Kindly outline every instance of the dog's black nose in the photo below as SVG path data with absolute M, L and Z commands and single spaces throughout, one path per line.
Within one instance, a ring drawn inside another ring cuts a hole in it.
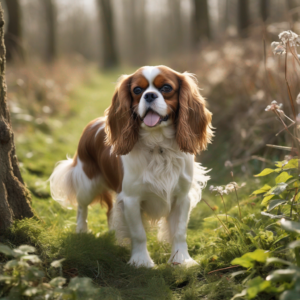
M 149 92 L 144 95 L 144 99 L 149 103 L 150 103 L 156 99 L 157 97 L 158 99 L 158 95 L 156 93 L 152 92 Z

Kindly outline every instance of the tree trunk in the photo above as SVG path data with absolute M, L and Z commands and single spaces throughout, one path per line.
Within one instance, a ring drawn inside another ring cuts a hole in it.
M 56 43 L 57 39 L 56 38 L 56 9 L 55 4 L 53 0 L 45 0 L 44 3 L 45 4 L 46 18 L 48 32 L 47 37 L 48 35 L 48 43 L 46 51 L 46 59 L 48 62 L 52 62 L 55 58 L 57 54 L 57 47 Z
M 183 31 L 182 33 L 183 28 L 181 12 L 181 0 L 169 0 L 168 4 L 170 8 L 171 8 L 169 12 L 170 16 L 169 31 L 168 41 L 170 49 L 167 51 L 170 53 L 181 53 L 182 49 L 182 44 L 183 40 L 182 37 Z
M 0 3 L 0 86 L 0 234 L 2 234 L 12 223 L 14 219 L 21 219 L 25 217 L 31 218 L 33 214 L 30 204 L 30 196 L 28 190 L 25 188 L 18 165 L 17 158 L 15 152 L 14 137 L 11 125 L 6 96 L 5 69 L 5 65 L 6 61 L 5 56 L 6 52 L 4 42 L 4 16 L 2 8 Z
M 126 33 L 128 37 L 128 42 L 125 46 L 129 55 L 130 61 L 133 65 L 139 66 L 144 65 L 147 58 L 147 51 L 146 28 L 146 21 L 145 4 L 145 0 L 128 0 L 123 4 L 125 9 L 123 10 L 126 15 L 126 22 L 128 25 L 127 31 Z
M 209 39 L 211 38 L 211 33 L 209 19 L 209 15 L 208 4 L 207 0 L 194 0 L 194 5 L 193 26 L 193 32 L 194 30 L 193 38 L 194 44 L 196 47 L 202 38 Z
M 113 17 L 113 13 L 111 5 L 111 0 L 97 0 L 99 12 L 99 18 L 101 23 L 103 40 L 103 44 L 102 48 L 103 54 L 103 66 L 107 69 L 112 68 L 118 65 L 118 60 L 116 47 L 115 42 L 114 24 Z
M 248 28 L 250 24 L 249 8 L 249 4 L 248 0 L 238 0 L 238 25 L 239 33 L 242 38 L 246 38 L 248 35 Z
M 6 56 L 7 60 L 11 60 L 16 57 L 22 59 L 24 58 L 22 43 L 21 17 L 21 9 L 20 5 L 19 0 L 6 0 L 7 11 L 8 13 L 9 21 L 7 29 L 7 32 L 5 36 L 6 52 Z
M 289 11 L 290 11 L 297 7 L 298 5 L 297 1 L 298 2 L 299 1 L 293 0 L 287 0 L 287 3 Z M 298 12 L 293 12 L 291 16 L 291 20 L 294 22 L 296 22 L 298 18 Z M 293 28 L 292 29 L 293 31 Z
M 269 15 L 269 9 L 268 11 L 269 5 L 270 5 L 268 0 L 260 0 L 260 11 L 261 17 L 264 23 L 266 21 Z

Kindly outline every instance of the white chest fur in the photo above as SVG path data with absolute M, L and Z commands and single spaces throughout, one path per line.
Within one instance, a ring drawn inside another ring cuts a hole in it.
M 144 236 L 140 216 L 141 211 L 145 212 L 147 216 L 152 219 L 159 220 L 160 227 L 158 236 L 160 240 L 170 240 L 170 231 L 166 221 L 169 216 L 173 214 L 174 223 L 179 222 L 175 217 L 181 213 L 185 214 L 186 221 L 182 221 L 185 227 L 190 212 L 201 199 L 201 191 L 209 177 L 205 175 L 206 171 L 198 163 L 194 162 L 194 156 L 180 151 L 175 139 L 175 133 L 173 127 L 167 125 L 157 130 L 148 130 L 141 128 L 139 141 L 128 155 L 121 156 L 124 169 L 124 175 L 122 187 L 122 191 L 118 196 L 110 220 L 110 228 L 115 229 L 117 239 L 121 244 L 126 237 L 132 238 L 130 231 L 134 232 L 133 235 Z
M 173 200 L 180 194 L 187 194 L 191 186 L 193 175 L 193 157 L 192 155 L 181 152 L 176 142 L 174 135 L 174 130 L 170 125 L 156 130 L 141 130 L 139 142 L 135 146 L 133 150 L 127 155 L 122 157 L 124 168 L 124 177 L 122 191 L 128 196 L 139 197 L 143 208 L 147 213 L 156 218 L 166 215 L 170 211 Z M 161 207 L 158 210 L 157 206 Z

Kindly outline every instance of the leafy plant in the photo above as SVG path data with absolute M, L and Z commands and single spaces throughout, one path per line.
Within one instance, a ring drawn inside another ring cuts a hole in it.
M 5 263 L 6 264 L 2 267 L 3 275 L 0 275 L 0 296 L 2 300 L 17 299 L 37 299 L 61 299 L 62 295 L 64 299 L 68 299 L 72 300 L 79 299 L 95 299 L 94 297 L 98 292 L 99 290 L 93 286 L 90 278 L 80 278 L 76 277 L 71 279 L 68 285 L 66 285 L 66 279 L 60 276 L 54 278 L 50 280 L 47 279 L 45 272 L 41 270 L 41 261 L 39 257 L 33 253 L 36 251 L 34 247 L 27 245 L 23 245 L 13 250 L 6 245 L 0 244 L 0 253 L 13 258 Z M 64 259 L 52 261 L 50 268 L 59 268 L 61 274 L 62 262 Z
M 232 299 L 240 298 L 253 299 L 260 293 L 273 294 L 280 294 L 279 300 L 298 300 L 300 293 L 300 242 L 299 238 L 300 232 L 300 222 L 295 222 L 300 220 L 298 208 L 299 204 L 298 202 L 300 195 L 299 158 L 288 156 L 284 161 L 280 161 L 275 163 L 276 168 L 266 168 L 255 177 L 263 177 L 272 174 L 276 174 L 275 183 L 271 185 L 266 184 L 262 187 L 251 194 L 264 197 L 261 203 L 265 210 L 260 213 L 272 219 L 281 219 L 280 224 L 282 229 L 290 232 L 289 237 L 292 241 L 283 250 L 287 256 L 292 257 L 290 261 L 277 257 L 268 257 L 264 254 L 256 255 L 256 251 L 252 253 L 247 253 L 241 257 L 233 260 L 231 264 L 237 264 L 246 268 L 248 270 L 237 272 L 236 276 L 251 271 L 251 273 L 243 282 L 245 289 L 240 293 L 235 295 Z M 290 102 L 294 117 L 294 120 L 289 118 L 282 109 L 282 105 L 274 101 L 266 107 L 266 111 L 272 111 L 282 124 L 284 129 L 277 134 L 285 130 L 292 137 L 294 148 L 268 145 L 272 147 L 285 150 L 291 150 L 299 155 L 299 140 L 297 129 L 291 132 L 289 128 L 296 124 L 297 121 L 294 104 L 291 94 L 290 88 L 287 78 L 286 80 Z M 274 54 L 285 54 L 287 61 L 287 56 L 289 51 L 295 58 L 299 65 L 300 63 L 296 46 L 299 45 L 299 36 L 291 31 L 284 31 L 279 36 L 281 43 L 276 42 L 272 43 Z M 273 270 L 264 280 L 260 275 L 249 281 L 250 276 L 260 271 L 255 263 L 264 262 L 267 269 L 270 265 L 284 265 L 288 268 Z M 286 118 L 291 123 L 286 125 Z M 273 255 L 279 253 L 274 250 Z M 287 64 L 285 71 L 287 75 Z
M 300 196 L 299 158 L 293 158 L 282 161 L 275 164 L 277 168 L 273 169 L 268 168 L 263 170 L 263 171 L 255 176 L 258 177 L 266 176 L 270 174 L 276 174 L 275 182 L 273 186 L 265 184 L 262 188 L 257 190 L 252 193 L 254 195 L 262 195 L 263 199 L 261 205 L 267 209 L 261 214 L 271 218 L 276 219 L 284 218 L 289 219 L 299 219 L 298 205 L 294 205 L 298 200 Z M 276 214 L 274 213 L 275 209 L 278 210 Z
M 252 253 L 247 253 L 241 257 L 233 260 L 231 264 L 238 264 L 250 270 L 253 269 L 251 273 L 244 281 L 246 284 L 246 288 L 240 293 L 235 295 L 232 299 L 243 297 L 248 299 L 252 299 L 256 297 L 258 293 L 264 292 L 269 293 L 281 293 L 280 300 L 298 300 L 300 293 L 300 254 L 299 250 L 300 244 L 300 240 L 296 240 L 288 244 L 288 249 L 290 249 L 294 252 L 296 263 L 295 263 L 275 257 L 268 258 L 269 255 L 258 250 Z M 265 263 L 266 267 L 272 264 L 279 265 L 286 265 L 287 269 L 278 269 L 270 273 L 265 280 L 259 276 L 249 281 L 249 277 L 258 272 L 254 269 L 255 263 Z M 300 235 L 300 223 L 281 219 L 281 226 L 287 231 L 291 232 L 299 237 Z M 246 273 L 248 271 L 239 271 L 231 275 L 235 276 Z

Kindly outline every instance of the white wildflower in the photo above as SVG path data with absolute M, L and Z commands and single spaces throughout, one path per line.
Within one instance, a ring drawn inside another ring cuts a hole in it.
M 275 109 L 278 113 L 283 114 L 282 107 L 283 106 L 281 102 L 279 105 L 275 99 L 274 101 L 272 101 L 270 105 L 268 105 L 265 109 L 265 111 L 275 111 Z
M 272 50 L 274 55 L 279 54 L 277 55 L 281 55 L 286 54 L 288 46 L 289 47 L 295 47 L 300 45 L 300 37 L 295 33 L 290 30 L 288 31 L 284 31 L 279 34 L 279 36 L 280 42 L 272 42 L 271 45 Z M 295 48 L 294 50 L 297 52 L 297 51 Z M 298 57 L 300 56 L 297 53 Z
M 226 185 L 225 189 L 229 192 L 230 192 L 234 191 L 235 187 L 232 183 L 230 183 Z
M 286 46 L 281 43 L 277 42 L 272 42 L 271 45 L 272 50 L 274 55 L 282 55 L 286 53 Z
M 292 159 L 293 157 L 290 155 L 285 155 L 284 160 L 285 160 L 287 165 L 288 161 Z
M 296 101 L 296 103 L 300 105 L 300 92 L 297 96 Z
M 227 160 L 227 162 L 226 160 L 224 166 L 226 167 L 230 167 L 228 168 L 233 167 L 233 165 L 231 161 Z
M 223 187 L 222 186 L 218 186 L 217 188 L 216 186 L 216 191 L 218 191 L 220 193 L 224 192 L 223 191 Z
M 240 187 L 236 182 L 232 182 L 224 186 L 210 186 L 209 190 L 212 192 L 216 192 L 216 196 L 221 195 L 227 195 L 232 192 L 246 185 L 246 183 L 242 183 Z
M 288 31 L 284 31 L 279 34 L 279 39 L 281 40 L 283 44 L 287 44 L 288 43 L 292 46 L 296 46 L 297 43 L 299 43 L 299 36 L 295 33 L 290 30 Z

